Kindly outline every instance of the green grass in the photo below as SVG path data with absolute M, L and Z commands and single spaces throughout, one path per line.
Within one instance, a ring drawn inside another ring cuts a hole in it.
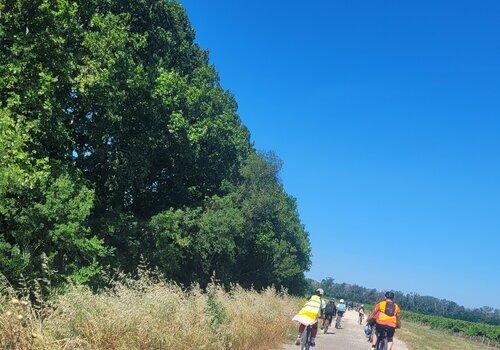
M 442 330 L 431 329 L 430 327 L 420 324 L 408 321 L 403 321 L 402 328 L 397 331 L 397 337 L 405 342 L 411 350 L 480 350 L 499 349 L 494 347 L 488 347 L 477 342 L 468 340 Z

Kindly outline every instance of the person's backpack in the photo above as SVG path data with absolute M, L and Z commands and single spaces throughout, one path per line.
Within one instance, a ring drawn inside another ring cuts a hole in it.
M 394 316 L 396 311 L 396 305 L 393 301 L 392 303 L 386 302 L 384 313 L 388 316 Z
M 328 303 L 325 309 L 325 314 L 327 315 L 331 315 L 335 314 L 336 308 L 334 304 L 332 303 Z

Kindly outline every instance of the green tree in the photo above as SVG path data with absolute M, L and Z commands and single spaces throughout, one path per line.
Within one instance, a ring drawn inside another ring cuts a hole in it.
M 270 284 L 283 285 L 297 291 L 304 286 L 303 271 L 309 267 L 309 241 L 297 213 L 295 201 L 286 194 L 278 179 L 279 163 L 274 158 L 257 154 L 249 140 L 249 133 L 238 117 L 236 100 L 220 84 L 216 69 L 209 63 L 208 54 L 194 42 L 195 34 L 181 5 L 173 0 L 91 0 L 80 2 L 69 0 L 0 0 L 0 108 L 8 112 L 12 123 L 23 131 L 23 145 L 17 148 L 31 160 L 21 167 L 34 185 L 15 206 L 32 228 L 22 228 L 26 240 L 33 242 L 52 240 L 52 245 L 40 245 L 32 255 L 44 250 L 57 267 L 58 282 L 71 276 L 82 281 L 90 280 L 102 264 L 132 272 L 144 257 L 171 278 L 184 283 L 199 281 L 205 285 L 213 273 L 224 282 L 239 282 L 260 287 Z M 3 212 L 1 221 L 10 222 L 3 230 L 4 237 L 13 237 L 21 225 L 13 215 L 7 218 Z M 6 239 L 0 258 L 10 257 L 14 241 Z M 75 260 L 69 264 L 64 254 L 74 254 Z M 10 164 L 10 178 L 18 170 Z M 18 259 L 27 255 L 21 250 Z M 9 196 L 0 194 L 5 202 Z
M 11 280 L 15 282 L 23 278 L 30 282 L 40 278 L 50 278 L 56 283 L 69 279 L 80 282 L 87 282 L 99 272 L 98 258 L 102 257 L 108 253 L 101 241 L 90 233 L 86 220 L 90 213 L 94 201 L 93 191 L 87 188 L 80 179 L 58 168 L 59 176 L 54 177 L 47 159 L 38 159 L 26 149 L 31 139 L 26 131 L 30 128 L 20 117 L 16 123 L 7 109 L 2 109 L 0 113 L 0 192 L 0 270 Z

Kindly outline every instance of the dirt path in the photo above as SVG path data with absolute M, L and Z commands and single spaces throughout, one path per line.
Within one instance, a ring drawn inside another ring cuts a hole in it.
M 363 325 L 359 325 L 357 322 L 357 312 L 353 311 L 348 311 L 344 316 L 341 329 L 336 329 L 333 327 L 329 329 L 328 334 L 323 334 L 322 331 L 318 332 L 318 336 L 316 340 L 316 345 L 315 350 L 326 350 L 330 349 L 351 350 L 370 350 L 370 344 L 368 343 L 363 330 Z M 408 350 L 408 347 L 401 341 L 396 339 L 392 350 Z M 293 345 L 286 345 L 281 349 L 286 350 L 296 350 L 300 347 Z

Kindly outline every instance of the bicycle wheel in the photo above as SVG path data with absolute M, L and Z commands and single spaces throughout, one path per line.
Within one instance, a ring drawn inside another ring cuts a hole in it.
M 310 349 L 311 331 L 312 333 L 311 326 L 307 326 L 305 331 L 304 331 L 302 335 L 301 346 L 301 350 L 308 350 Z
M 379 335 L 379 337 L 377 341 L 376 350 L 387 350 L 388 348 L 388 342 L 387 337 L 383 335 Z

